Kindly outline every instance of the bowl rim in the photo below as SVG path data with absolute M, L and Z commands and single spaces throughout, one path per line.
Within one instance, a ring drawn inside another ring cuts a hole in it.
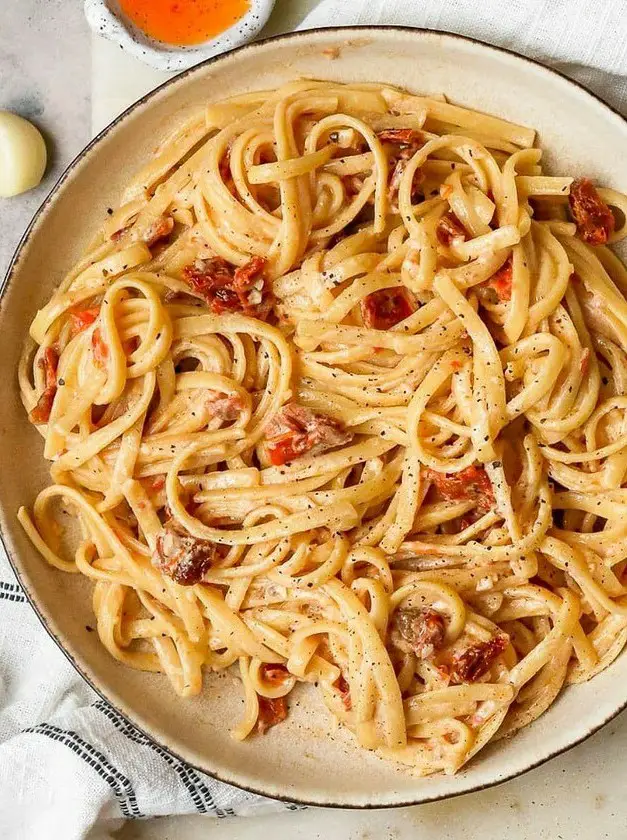
M 382 32 L 398 32 L 420 36 L 439 36 L 469 43 L 485 51 L 504 54 L 535 69 L 557 77 L 593 100 L 627 128 L 627 118 L 616 108 L 578 81 L 536 59 L 525 56 L 513 50 L 486 42 L 474 37 L 444 30 L 400 25 L 348 25 L 322 27 L 283 33 L 240 45 L 183 70 L 145 94 L 125 109 L 97 134 L 68 164 L 34 214 L 19 241 L 10 260 L 0 287 L 0 313 L 3 307 L 4 297 L 32 234 L 44 219 L 46 211 L 63 185 L 83 159 L 114 129 L 136 110 L 145 105 L 156 95 L 190 75 L 202 72 L 207 67 L 237 53 L 255 49 L 260 46 L 279 41 L 299 40 L 317 33 L 345 33 L 353 36 L 376 35 Z M 525 774 L 566 753 L 589 738 L 627 709 L 627 697 L 600 722 L 593 725 L 582 735 L 523 767 L 504 772 L 492 780 L 478 783 L 457 791 L 382 803 L 372 802 L 364 803 L 329 801 L 314 797 L 292 796 L 268 791 L 228 777 L 221 769 L 208 769 L 180 754 L 134 720 L 130 711 L 125 711 L 111 699 L 92 677 L 88 675 L 50 625 L 36 593 L 30 589 L 21 571 L 19 558 L 12 555 L 0 519 L 0 541 L 13 572 L 29 603 L 43 627 L 79 675 L 104 702 L 152 743 L 165 750 L 175 758 L 217 781 L 234 786 L 250 793 L 290 804 L 350 810 L 369 810 L 407 807 L 450 799 L 495 787 Z M 0 497 L 0 508 L 4 508 Z

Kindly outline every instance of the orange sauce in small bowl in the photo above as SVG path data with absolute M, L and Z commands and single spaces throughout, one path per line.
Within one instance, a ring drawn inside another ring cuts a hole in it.
M 139 29 L 152 38 L 165 43 L 180 46 L 189 46 L 199 44 L 211 39 L 228 29 L 246 14 L 250 8 L 250 0 L 119 0 L 120 9 Z

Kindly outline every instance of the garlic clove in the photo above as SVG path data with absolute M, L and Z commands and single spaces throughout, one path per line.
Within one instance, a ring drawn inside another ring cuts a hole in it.
M 24 118 L 7 111 L 0 111 L 0 197 L 11 197 L 36 187 L 41 181 L 46 167 L 47 155 L 44 139 L 38 129 Z

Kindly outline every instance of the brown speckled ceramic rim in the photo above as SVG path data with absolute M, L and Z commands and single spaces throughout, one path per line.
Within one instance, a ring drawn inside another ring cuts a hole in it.
M 627 125 L 627 121 L 622 114 L 583 85 L 562 73 L 539 62 L 502 47 L 495 46 L 471 37 L 440 30 L 399 26 L 347 26 L 343 27 L 328 27 L 287 33 L 249 43 L 206 60 L 182 72 L 146 94 L 126 109 L 96 136 L 74 159 L 68 166 L 34 215 L 20 241 L 10 262 L 5 279 L 0 290 L 0 311 L 5 291 L 10 283 L 23 251 L 32 233 L 44 217 L 44 213 L 75 168 L 99 143 L 105 136 L 135 110 L 148 103 L 155 95 L 191 74 L 202 73 L 204 68 L 232 55 L 275 41 L 306 39 L 314 33 L 332 33 L 343 32 L 352 36 L 376 35 L 381 32 L 392 31 L 421 34 L 462 40 L 496 53 L 502 53 L 561 78 L 568 83 L 584 92 Z M 98 686 L 79 666 L 70 652 L 48 624 L 44 608 L 40 605 L 36 594 L 30 590 L 21 573 L 19 562 L 9 553 L 4 535 L 0 529 L 0 538 L 12 568 L 32 607 L 44 628 L 79 674 L 99 696 L 112 706 L 118 713 L 153 742 L 158 744 L 176 758 L 218 780 L 256 794 L 291 803 L 321 807 L 362 810 L 371 809 L 407 807 L 469 794 L 496 786 L 522 775 L 565 753 L 594 734 L 627 708 L 627 699 L 600 723 L 592 727 L 582 736 L 525 767 L 499 777 L 493 781 L 480 784 L 457 792 L 406 800 L 401 802 L 357 804 L 292 797 L 245 785 L 215 770 L 195 764 L 159 741 L 157 737 L 138 724 L 131 711 L 125 711 L 111 701 L 104 689 Z

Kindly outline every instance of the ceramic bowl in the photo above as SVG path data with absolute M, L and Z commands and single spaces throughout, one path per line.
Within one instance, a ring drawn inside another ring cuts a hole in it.
M 383 807 L 419 803 L 465 793 L 512 778 L 585 739 L 627 705 L 627 654 L 621 656 L 592 682 L 568 688 L 540 719 L 511 739 L 491 745 L 457 775 L 418 779 L 356 747 L 349 732 L 334 728 L 315 690 L 303 687 L 287 722 L 261 737 L 237 744 L 227 734 L 242 712 L 241 690 L 233 675 L 207 675 L 202 695 L 183 701 L 174 695 L 165 677 L 133 671 L 112 659 L 93 633 L 85 632 L 92 619 L 89 581 L 51 569 L 33 549 L 14 517 L 20 504 L 30 505 L 38 491 L 48 483 L 48 470 L 41 454 L 42 440 L 26 419 L 17 391 L 17 359 L 31 319 L 85 247 L 110 206 L 115 205 L 128 178 L 151 153 L 157 137 L 164 135 L 191 106 L 251 89 L 273 88 L 300 75 L 349 82 L 380 81 L 431 94 L 444 92 L 456 102 L 537 127 L 549 169 L 557 173 L 588 175 L 627 193 L 627 169 L 620 165 L 627 143 L 627 123 L 582 87 L 527 59 L 462 37 L 426 31 L 386 28 L 322 30 L 292 34 L 245 47 L 191 69 L 140 100 L 99 135 L 73 162 L 31 223 L 13 261 L 0 305 L 0 369 L 5 388 L 0 410 L 3 444 L 0 449 L 0 525 L 5 545 L 19 579 L 44 624 L 86 680 L 127 718 L 171 752 L 219 779 L 273 797 L 314 804 L 348 807 Z
M 197 45 L 186 47 L 167 45 L 148 36 L 124 16 L 118 0 L 84 0 L 84 10 L 87 21 L 93 32 L 117 43 L 121 48 L 150 66 L 165 72 L 177 72 L 188 68 L 204 60 L 239 46 L 255 38 L 267 21 L 275 4 L 275 0 L 250 0 L 250 10 L 232 26 L 214 38 Z

